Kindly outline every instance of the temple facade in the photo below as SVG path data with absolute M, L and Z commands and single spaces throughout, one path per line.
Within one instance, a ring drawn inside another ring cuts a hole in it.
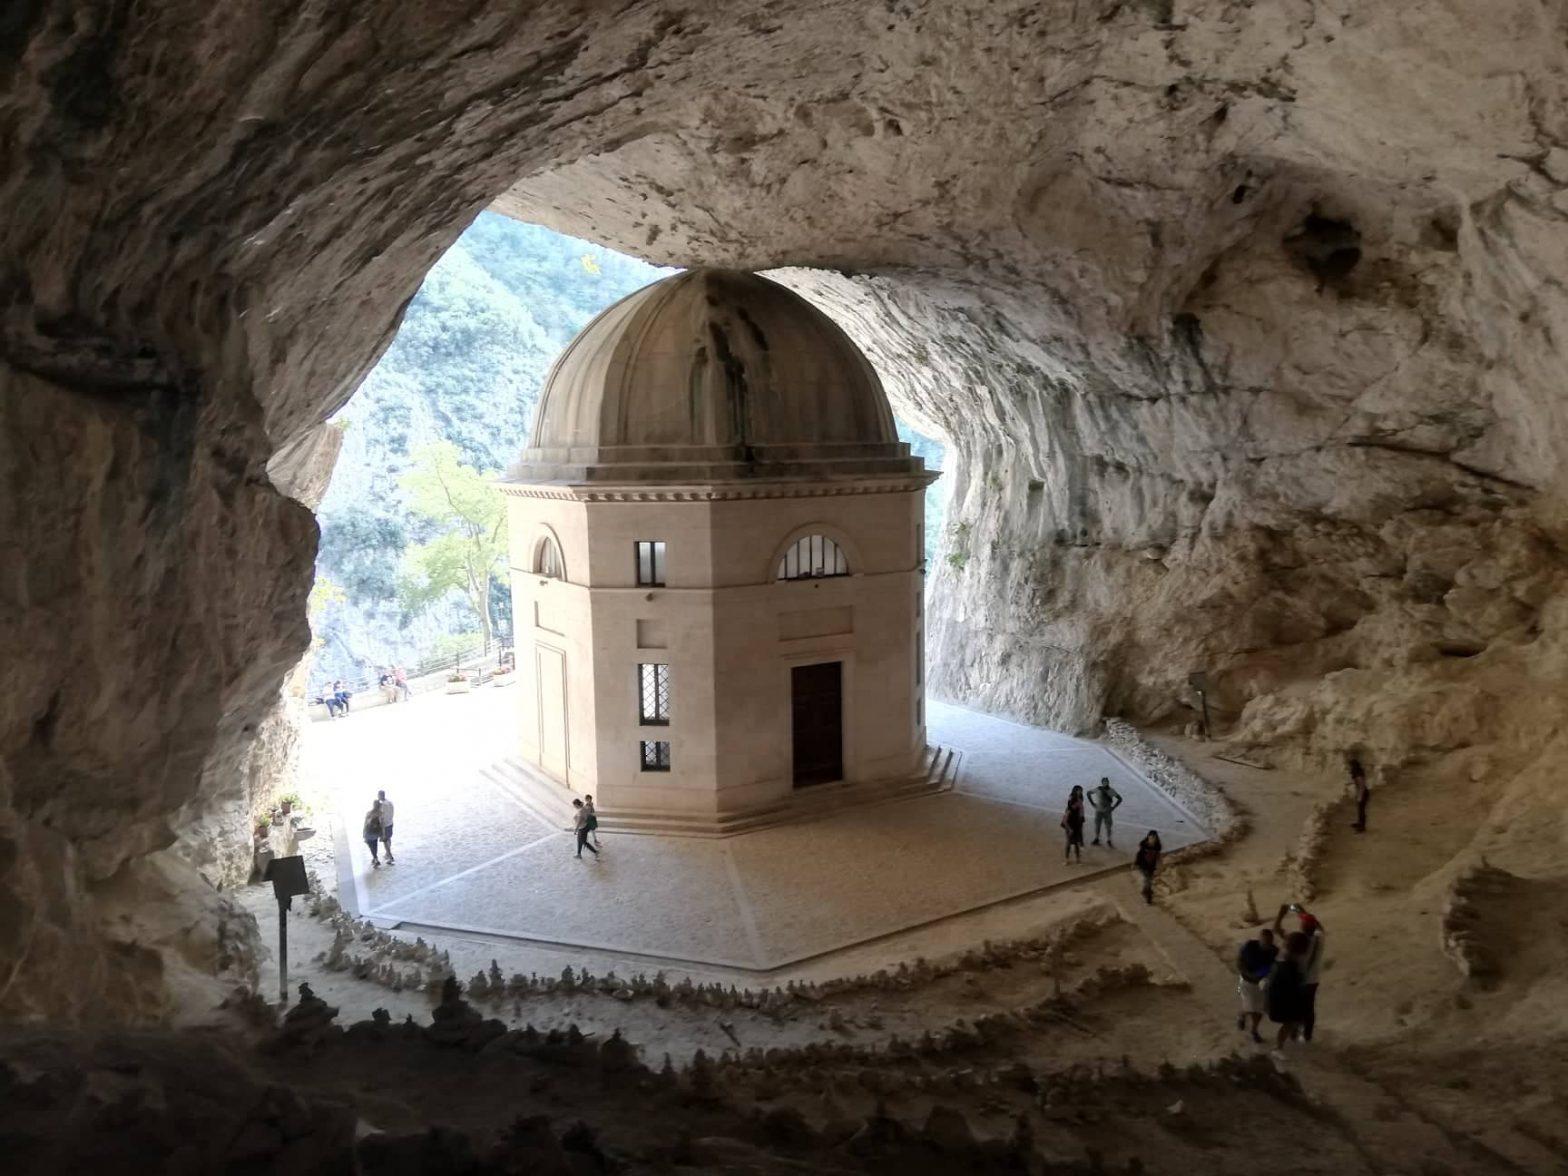
M 699 268 L 654 283 L 601 313 L 567 348 L 546 380 L 531 440 L 503 484 L 508 502 L 523 764 L 534 794 L 561 811 L 573 795 L 592 794 L 606 826 L 722 831 L 790 812 L 804 797 L 875 792 L 919 779 L 926 750 L 923 659 L 923 490 L 935 476 L 899 442 L 885 393 L 867 359 L 832 321 L 792 291 L 752 273 Z

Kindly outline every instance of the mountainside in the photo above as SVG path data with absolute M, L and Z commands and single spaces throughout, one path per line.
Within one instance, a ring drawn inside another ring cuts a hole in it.
M 556 355 L 598 310 L 669 272 L 589 243 L 489 212 L 483 213 L 431 270 L 408 309 L 396 339 L 335 421 L 346 433 L 332 484 L 317 514 L 322 528 L 316 577 L 342 589 L 312 611 L 317 647 L 313 680 L 356 679 L 387 663 L 411 664 L 476 628 L 473 612 L 455 597 L 415 616 L 406 615 L 398 600 L 398 577 L 405 549 L 428 538 L 427 527 L 413 516 L 400 482 L 414 454 L 431 443 L 450 440 L 470 466 L 500 472 L 526 441 L 540 388 Z M 942 446 L 901 427 L 901 433 L 933 468 L 941 466 Z M 928 539 L 940 531 L 945 490 L 940 481 L 928 499 Z M 510 603 L 498 584 L 493 600 L 504 632 Z

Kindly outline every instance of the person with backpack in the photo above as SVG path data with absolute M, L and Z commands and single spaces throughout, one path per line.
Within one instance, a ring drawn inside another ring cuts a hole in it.
M 1287 1041 L 1298 1039 L 1307 1016 L 1307 998 L 1305 992 L 1306 963 L 1312 949 L 1311 939 L 1305 932 L 1295 931 L 1285 936 L 1285 952 L 1277 958 L 1270 971 L 1266 986 L 1267 1011 L 1271 1022 L 1279 1025 L 1275 1049 L 1282 1051 Z
M 602 849 L 602 844 L 597 834 L 598 822 L 594 802 L 591 795 L 585 794 L 583 806 L 587 814 L 587 823 L 593 846 L 597 850 Z
M 1259 1030 L 1266 1006 L 1264 985 L 1279 953 L 1272 930 L 1265 928 L 1259 930 L 1256 936 L 1244 942 L 1237 955 L 1238 992 L 1241 1008 L 1237 1020 L 1237 1030 L 1247 1029 L 1249 1020 L 1252 1040 L 1260 1044 L 1264 1041 Z
M 1085 821 L 1084 798 L 1083 787 L 1075 785 L 1071 791 L 1061 824 L 1066 834 L 1064 857 L 1064 864 L 1075 856 L 1080 863 Z
M 381 803 L 379 799 L 374 802 L 364 818 L 362 829 L 362 837 L 371 854 L 374 868 L 379 869 L 380 864 L 379 849 L 384 827 L 381 812 Z
M 591 813 L 580 799 L 574 799 L 572 803 L 574 808 L 574 821 L 573 828 L 576 838 L 576 857 L 581 860 L 583 848 L 587 848 L 597 858 L 600 851 L 588 840 L 591 829 L 589 822 Z
M 1282 925 L 1286 914 L 1294 913 L 1297 917 L 1300 931 L 1308 940 L 1309 949 L 1302 962 L 1303 978 L 1303 1014 L 1300 1037 L 1307 1042 L 1312 1042 L 1315 1028 L 1315 1005 L 1324 961 L 1325 935 L 1322 923 L 1299 903 L 1290 903 L 1280 907 L 1274 925 L 1275 936 L 1283 935 Z
M 1122 803 L 1123 798 L 1111 785 L 1108 777 L 1102 777 L 1098 786 L 1088 794 L 1089 802 L 1094 811 L 1094 835 L 1092 844 L 1099 846 L 1103 827 L 1107 848 L 1115 848 L 1112 838 L 1113 820 L 1112 813 Z
M 1141 893 L 1147 904 L 1152 904 L 1152 898 L 1155 875 L 1159 865 L 1163 849 L 1161 840 L 1157 831 L 1151 829 L 1140 843 L 1135 855 L 1134 864 L 1136 870 L 1141 876 Z

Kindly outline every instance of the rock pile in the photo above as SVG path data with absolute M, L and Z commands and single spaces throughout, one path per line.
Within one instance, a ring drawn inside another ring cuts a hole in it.
M 1104 720 L 1104 739 L 1121 755 L 1138 766 L 1148 780 L 1168 796 L 1180 807 L 1193 815 L 1211 835 L 1210 847 L 1227 844 L 1242 837 L 1247 829 L 1246 819 L 1220 787 L 1198 775 L 1183 763 L 1147 741 L 1134 725 L 1121 718 L 1109 717 Z
M 1441 943 L 1443 951 L 1465 977 L 1482 987 L 1490 987 L 1500 979 L 1502 972 L 1498 942 L 1503 936 L 1498 923 L 1507 919 L 1507 907 L 1521 896 L 1522 881 L 1518 876 L 1493 866 L 1482 859 L 1480 863 L 1463 871 L 1452 883 L 1441 916 Z

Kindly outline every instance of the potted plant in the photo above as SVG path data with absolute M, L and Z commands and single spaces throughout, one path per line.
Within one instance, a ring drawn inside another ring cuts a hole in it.
M 446 690 L 447 694 L 457 694 L 469 692 L 471 688 L 469 678 L 459 670 L 454 670 L 448 675 Z

